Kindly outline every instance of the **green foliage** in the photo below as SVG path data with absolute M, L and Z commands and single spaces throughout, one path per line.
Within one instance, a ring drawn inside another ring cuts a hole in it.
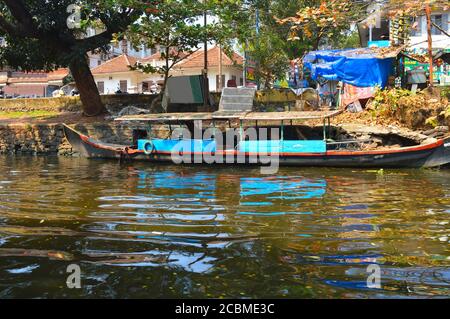
M 438 126 L 439 124 L 439 122 L 437 116 L 433 116 L 428 118 L 427 118 L 425 122 L 425 124 L 434 128 Z
M 140 69 L 147 73 L 159 73 L 165 75 L 165 81 L 169 75 L 169 72 L 176 64 L 185 59 L 198 50 L 205 41 L 221 40 L 221 28 L 217 22 L 204 26 L 202 17 L 205 11 L 211 9 L 213 3 L 208 1 L 202 2 L 195 0 L 167 0 L 162 2 L 155 4 L 154 9 L 146 12 L 145 16 L 130 26 L 126 35 L 129 40 L 137 47 L 143 44 L 150 48 L 154 48 L 159 47 L 163 64 L 155 66 L 148 64 L 144 64 L 136 65 L 135 68 Z
M 354 4 L 350 1 L 345 1 L 345 6 L 339 1 L 329 1 L 333 8 L 340 13 L 336 18 L 333 11 L 328 10 L 326 19 L 333 19 L 324 21 L 324 15 L 309 15 L 310 11 L 322 10 L 324 0 L 234 0 L 227 1 L 223 4 L 218 3 L 219 9 L 215 12 L 224 25 L 223 31 L 225 38 L 236 38 L 241 46 L 257 64 L 256 75 L 266 87 L 275 78 L 283 78 L 289 66 L 289 61 L 302 57 L 306 52 L 317 49 L 323 44 L 337 48 L 346 47 L 360 47 L 358 32 L 349 32 L 355 17 L 361 18 L 363 12 L 360 5 Z M 306 15 L 306 26 L 302 24 L 291 23 L 290 19 L 299 15 Z M 259 16 L 259 35 L 255 29 L 257 11 Z M 296 41 L 286 41 L 291 36 Z
M 60 113 L 49 111 L 37 110 L 35 111 L 22 112 L 18 111 L 8 112 L 0 111 L 0 118 L 8 119 L 27 118 L 45 118 L 55 116 L 59 114 Z
M 446 99 L 450 100 L 450 86 L 446 86 L 442 88 L 441 89 L 441 96 L 444 98 L 448 98 Z
M 450 119 L 450 106 L 444 111 L 444 115 L 446 119 Z
M 361 46 L 359 34 L 357 30 L 353 30 L 355 31 L 347 32 L 343 32 L 335 37 L 330 39 L 331 44 L 334 49 L 339 49 L 356 48 L 360 48 Z
M 378 89 L 375 93 L 374 99 L 372 103 L 372 107 L 376 110 L 382 112 L 395 112 L 399 106 L 400 99 L 404 97 L 415 96 L 416 94 L 409 90 L 403 89 L 394 89 L 384 90 Z
M 95 82 L 88 64 L 87 53 L 106 49 L 115 34 L 122 32 L 134 21 L 142 15 L 140 4 L 146 0 L 100 0 L 96 1 L 86 0 L 1 0 L 0 5 L 0 36 L 6 40 L 7 45 L 0 47 L 0 66 L 7 65 L 15 69 L 28 71 L 41 70 L 49 71 L 61 67 L 69 67 L 77 85 L 83 105 L 84 114 L 94 116 L 106 111 L 102 102 Z M 95 35 L 88 37 L 86 33 L 87 27 L 94 27 L 100 32 Z
M 235 38 L 240 46 L 256 64 L 255 74 L 258 81 L 266 88 L 270 87 L 274 80 L 278 78 L 284 78 L 289 66 L 289 48 L 291 45 L 286 42 L 287 31 L 284 27 L 277 24 L 273 16 L 275 7 L 279 5 L 278 2 L 267 0 L 237 0 L 219 4 L 214 11 L 223 27 L 221 41 L 223 43 Z M 257 32 L 255 24 L 257 13 L 259 17 L 259 32 Z
M 141 11 L 130 9 L 126 5 L 135 5 L 141 1 L 129 0 L 120 0 L 116 1 L 106 0 L 99 1 L 61 0 L 54 1 L 38 0 L 17 0 L 16 5 L 22 9 L 12 10 L 9 4 L 12 1 L 0 1 L 0 36 L 4 37 L 8 45 L 0 48 L 0 64 L 10 66 L 14 68 L 30 71 L 35 70 L 50 70 L 60 67 L 65 67 L 75 60 L 84 58 L 87 52 L 100 49 L 105 49 L 110 42 L 113 34 L 122 31 L 133 21 L 141 15 Z M 68 28 L 67 20 L 71 13 L 67 12 L 67 8 L 74 3 L 80 6 L 80 28 Z M 88 38 L 83 37 L 88 27 L 96 27 L 105 31 L 96 36 Z

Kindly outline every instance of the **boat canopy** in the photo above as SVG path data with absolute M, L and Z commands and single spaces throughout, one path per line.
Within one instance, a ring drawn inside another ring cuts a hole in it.
M 363 48 L 359 49 L 333 50 L 314 51 L 307 54 L 304 58 L 304 66 L 311 71 L 312 78 L 316 80 L 320 77 L 327 80 L 340 81 L 358 87 L 373 87 L 378 86 L 384 88 L 387 84 L 389 75 L 391 74 L 395 57 L 400 53 L 401 48 Z
M 146 122 L 160 122 L 171 123 L 197 121 L 226 121 L 230 120 L 251 121 L 271 121 L 310 120 L 319 119 L 323 120 L 331 118 L 340 114 L 343 110 L 336 110 L 334 111 L 297 111 L 275 112 L 229 112 L 199 113 L 166 113 L 154 114 L 132 115 L 123 116 L 115 119 L 115 121 Z

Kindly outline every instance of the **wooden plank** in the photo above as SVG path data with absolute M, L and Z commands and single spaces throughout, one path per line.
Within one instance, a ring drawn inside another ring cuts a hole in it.
M 254 112 L 248 113 L 240 119 L 245 120 L 260 120 L 269 121 L 274 120 L 272 121 L 291 120 L 300 120 L 323 119 L 330 118 L 338 115 L 342 113 L 342 110 L 335 111 L 318 111 L 302 112 L 298 111 L 280 112 Z
M 250 112 L 238 112 L 222 111 L 218 111 L 213 113 L 212 114 L 213 118 L 218 120 L 223 119 L 223 120 L 234 119 L 240 119 Z
M 133 115 L 129 115 L 120 117 L 115 119 L 115 121 L 132 121 L 155 122 L 174 122 L 185 121 L 208 120 L 212 120 L 212 113 L 203 113 L 197 112 L 199 113 L 167 113 L 153 114 Z
M 255 121 L 259 120 L 264 121 L 299 120 L 326 119 L 336 116 L 342 113 L 342 109 L 335 111 L 316 111 L 302 112 L 298 111 L 276 112 L 225 112 L 203 113 L 167 113 L 155 114 L 133 115 L 124 116 L 119 118 L 116 118 L 115 121 L 131 121 L 154 122 L 170 122 L 193 121 L 199 120 L 203 121 L 208 120 L 227 120 L 236 119 L 246 121 Z

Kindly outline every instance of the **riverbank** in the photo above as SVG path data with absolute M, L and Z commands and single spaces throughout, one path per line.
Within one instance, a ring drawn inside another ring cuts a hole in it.
M 107 143 L 132 144 L 133 130 L 137 128 L 147 129 L 143 126 L 114 122 L 112 117 L 108 115 L 93 117 L 84 117 L 80 111 L 80 102 L 78 98 L 67 97 L 55 99 L 0 100 L 0 154 L 57 154 L 67 156 L 75 154 L 64 136 L 62 123 L 68 124 L 84 134 Z M 346 111 L 332 119 L 333 131 L 347 138 L 366 139 L 373 138 L 379 142 L 376 147 L 395 145 L 396 137 L 408 139 L 415 143 L 419 144 L 429 137 L 436 138 L 445 138 L 449 136 L 450 114 L 450 106 L 447 95 L 432 95 L 426 92 L 415 94 L 396 89 L 388 91 L 380 91 L 362 113 L 351 113 Z M 255 99 L 255 108 L 261 111 L 276 110 L 280 111 L 293 109 L 296 97 L 289 91 L 273 90 L 269 92 L 259 91 Z M 116 95 L 112 96 L 101 96 L 111 113 L 116 114 L 128 106 L 150 109 L 155 96 L 139 95 Z M 301 122 L 293 121 L 292 125 L 303 125 L 318 128 L 321 133 L 323 122 L 311 120 Z M 166 136 L 168 131 L 166 125 L 153 126 L 155 136 Z M 171 108 L 169 112 L 180 111 L 200 111 L 199 106 L 189 105 L 180 110 Z M 217 105 L 220 95 L 214 95 Z M 236 128 L 239 123 L 232 123 Z M 266 124 L 260 121 L 259 125 Z
M 0 119 L 0 154 L 60 155 L 65 156 L 76 156 L 76 154 L 64 136 L 63 123 L 67 124 L 84 134 L 107 143 L 126 144 L 133 144 L 133 129 L 147 129 L 143 124 L 117 123 L 109 116 L 101 116 L 89 118 L 83 116 L 79 113 L 72 113 L 66 112 L 55 116 L 35 118 L 20 118 Z M 449 135 L 449 128 L 444 126 L 424 131 L 413 131 L 399 124 L 381 125 L 372 124 L 368 126 L 362 114 L 356 115 L 345 113 L 332 120 L 332 131 L 342 139 L 353 139 L 378 141 L 374 148 L 394 146 L 400 144 L 421 144 L 430 137 L 442 138 Z M 316 121 L 300 122 L 294 121 L 293 125 L 299 125 L 304 133 L 322 132 L 322 124 Z M 152 135 L 166 138 L 170 131 L 166 125 L 154 125 Z M 237 127 L 237 123 L 231 126 Z
M 66 139 L 64 135 L 62 122 L 56 123 L 45 123 L 45 121 L 37 122 L 33 122 L 13 123 L 5 124 L 0 121 L 0 154 L 19 154 L 42 155 L 58 155 L 69 156 L 76 155 L 71 146 Z M 124 126 L 118 125 L 112 121 L 105 120 L 101 122 L 91 119 L 90 121 L 76 122 L 67 122 L 72 126 L 79 131 L 94 138 L 110 143 L 131 143 L 133 131 L 137 126 Z

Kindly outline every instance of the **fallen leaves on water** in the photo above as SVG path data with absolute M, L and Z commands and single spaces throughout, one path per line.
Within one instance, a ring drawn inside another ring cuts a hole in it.
M 0 233 L 5 233 L 11 235 L 29 235 L 50 236 L 48 235 L 55 236 L 75 236 L 80 234 L 75 231 L 68 229 L 56 227 L 35 227 L 15 226 L 11 226 L 0 226 Z
M 98 264 L 113 265 L 130 264 L 149 263 L 162 264 L 166 263 L 170 261 L 167 255 L 163 255 L 157 256 L 159 255 L 145 254 L 129 254 L 123 253 L 125 254 L 116 253 L 118 254 L 112 253 L 89 253 L 88 256 L 92 258 L 103 258 L 99 260 L 92 261 L 92 263 Z
M 35 257 L 48 258 L 54 260 L 73 260 L 74 258 L 72 254 L 66 252 L 60 251 L 42 250 L 30 249 L 8 248 L 0 248 L 0 257 Z

